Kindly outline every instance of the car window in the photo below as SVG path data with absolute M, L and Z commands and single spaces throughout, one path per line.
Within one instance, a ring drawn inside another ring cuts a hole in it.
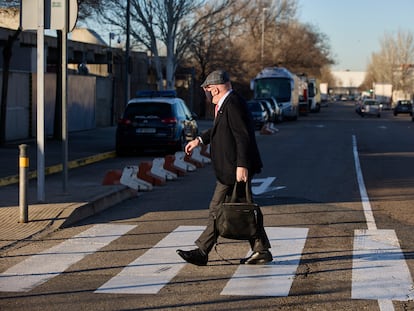
M 171 116 L 172 112 L 171 105 L 167 103 L 159 102 L 141 102 L 139 103 L 132 103 L 128 105 L 125 114 L 125 118 L 129 119 L 133 119 L 137 116 L 144 116 L 146 117 L 151 116 L 155 116 L 161 118 L 166 118 Z

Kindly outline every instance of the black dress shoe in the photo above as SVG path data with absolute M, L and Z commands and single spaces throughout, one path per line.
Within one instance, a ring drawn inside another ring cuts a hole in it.
M 203 266 L 207 265 L 208 259 L 208 255 L 204 254 L 201 250 L 197 248 L 197 249 L 187 251 L 181 250 L 180 249 L 176 251 L 178 255 L 182 257 L 186 262 L 199 266 Z
M 267 251 L 254 252 L 248 257 L 240 260 L 240 264 L 251 264 L 262 265 L 271 262 L 273 259 L 271 252 L 269 250 L 265 250 Z

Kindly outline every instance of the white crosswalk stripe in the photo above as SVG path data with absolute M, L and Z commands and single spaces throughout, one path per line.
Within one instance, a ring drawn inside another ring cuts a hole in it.
M 240 265 L 235 273 L 221 293 L 223 295 L 270 296 L 288 296 L 300 259 L 306 240 L 308 229 L 298 228 L 286 228 L 266 227 L 265 229 L 271 244 L 271 248 L 274 258 L 273 264 L 265 265 Z
M 56 276 L 65 271 L 68 267 L 84 258 L 86 256 L 95 252 L 126 233 L 136 227 L 131 225 L 98 224 L 94 226 L 78 235 L 71 238 L 64 242 L 44 251 L 30 257 L 0 274 L 0 292 L 26 292 Z
M 353 270 L 352 277 L 352 298 L 357 299 L 392 300 L 405 301 L 414 299 L 414 293 L 413 284 L 409 270 L 399 245 L 398 238 L 393 230 L 358 230 L 355 232 L 354 243 Z
M 178 273 L 181 268 L 185 266 L 186 262 L 179 257 L 176 253 L 177 248 L 187 247 L 191 246 L 204 229 L 206 227 L 194 226 L 180 226 L 144 254 L 131 263 L 121 271 L 118 275 L 111 279 L 95 292 L 100 293 L 149 294 L 157 293 L 162 288 Z

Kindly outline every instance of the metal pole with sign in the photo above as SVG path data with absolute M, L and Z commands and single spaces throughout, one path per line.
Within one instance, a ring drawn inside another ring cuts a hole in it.
M 65 12 L 64 17 L 64 23 L 62 31 L 62 63 L 61 67 L 62 95 L 62 111 L 61 109 L 62 115 L 62 164 L 63 172 L 62 189 L 65 194 L 67 192 L 68 184 L 68 138 L 67 115 L 67 42 L 68 24 L 67 26 L 68 18 L 68 13 L 67 1 L 64 1 L 65 9 L 64 7 Z
M 66 192 L 67 184 L 67 166 L 68 158 L 67 125 L 67 33 L 75 27 L 77 19 L 78 11 L 77 0 L 21 0 L 21 6 L 20 25 L 22 29 L 27 30 L 37 29 L 37 132 L 37 161 L 38 201 L 45 201 L 45 146 L 44 87 L 44 29 L 49 29 L 62 30 L 62 76 L 57 78 L 62 79 L 62 138 L 63 186 L 63 191 Z
M 37 195 L 38 201 L 42 202 L 45 201 L 45 139 L 44 96 L 44 19 L 45 7 L 43 1 L 37 1 L 37 51 Z

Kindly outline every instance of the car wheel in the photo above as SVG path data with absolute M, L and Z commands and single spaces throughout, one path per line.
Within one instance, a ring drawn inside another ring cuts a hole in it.
M 397 116 L 399 114 L 395 112 L 394 111 L 394 116 Z
M 377 117 L 380 118 L 381 116 L 381 114 L 377 114 Z

